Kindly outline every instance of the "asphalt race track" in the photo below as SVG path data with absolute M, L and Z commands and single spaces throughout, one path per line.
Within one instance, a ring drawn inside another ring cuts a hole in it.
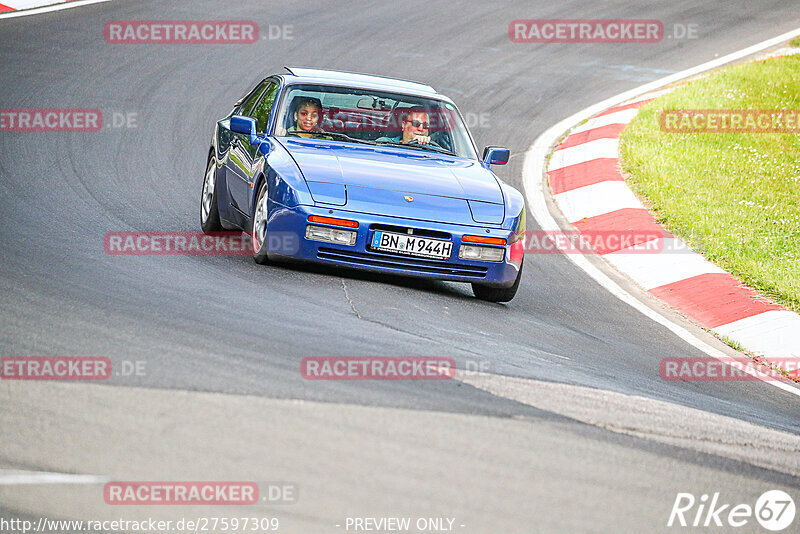
M 595 532 L 670 532 L 666 525 L 677 493 L 719 494 L 724 503 L 753 503 L 765 490 L 781 489 L 800 500 L 800 398 L 763 382 L 679 382 L 660 379 L 661 358 L 705 355 L 614 297 L 560 255 L 528 255 L 518 297 L 504 306 L 478 301 L 467 286 L 296 266 L 258 266 L 247 256 L 115 256 L 104 253 L 103 236 L 110 231 L 198 231 L 200 189 L 213 126 L 255 82 L 287 65 L 315 66 L 424 81 L 457 101 L 479 145 L 510 146 L 513 158 L 497 174 L 521 190 L 523 154 L 542 131 L 582 108 L 636 86 L 800 27 L 797 2 L 568 2 L 191 1 L 118 1 L 0 21 L 0 108 L 96 108 L 104 111 L 104 129 L 93 133 L 0 133 L 0 354 L 17 356 L 106 355 L 114 362 L 145 361 L 145 376 L 116 376 L 105 383 L 0 382 L 0 517 L 83 519 L 253 515 L 253 508 L 115 507 L 104 503 L 101 484 L 14 484 L 1 482 L 12 471 L 91 475 L 112 480 L 249 480 L 290 483 L 300 490 L 295 503 L 257 507 L 257 514 L 281 519 L 280 532 L 346 533 L 346 517 L 454 517 L 453 530 L 466 533 Z M 650 44 L 514 44 L 507 35 L 509 21 L 517 19 L 659 19 L 670 33 L 673 24 L 697 24 L 698 37 Z M 307 356 L 452 356 L 460 369 L 481 368 L 486 374 L 445 381 L 306 381 L 300 375 L 300 360 Z M 252 45 L 110 45 L 102 37 L 108 20 L 256 20 L 264 38 Z M 732 352 L 711 336 L 662 309 L 715 347 Z M 291 25 L 291 39 L 269 39 L 269 26 Z M 136 127 L 113 127 L 114 113 L 134 114 Z M 754 519 L 737 532 L 763 532 Z

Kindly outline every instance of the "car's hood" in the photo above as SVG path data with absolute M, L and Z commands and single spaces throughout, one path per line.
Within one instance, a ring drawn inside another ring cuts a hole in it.
M 408 149 L 365 145 L 344 145 L 333 142 L 290 138 L 280 140 L 296 161 L 307 182 L 321 182 L 386 190 L 432 195 L 502 204 L 504 200 L 499 185 L 493 175 L 477 161 L 440 155 L 430 151 L 412 151 Z

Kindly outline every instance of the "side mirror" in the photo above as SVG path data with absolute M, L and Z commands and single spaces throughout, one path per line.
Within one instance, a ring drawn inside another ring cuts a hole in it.
M 507 148 L 492 146 L 488 146 L 484 149 L 483 156 L 483 160 L 485 164 L 501 165 L 505 165 L 508 161 L 510 157 L 510 150 Z
M 249 140 L 250 144 L 254 144 L 256 139 L 256 121 L 252 118 L 234 115 L 230 120 L 230 127 L 231 131 L 242 134 L 249 135 Z

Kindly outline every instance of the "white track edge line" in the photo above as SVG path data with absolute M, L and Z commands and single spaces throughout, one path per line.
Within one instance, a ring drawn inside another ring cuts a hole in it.
M 6 19 L 46 13 L 79 7 L 92 4 L 107 2 L 111 0 L 76 0 L 78 1 L 64 2 L 48 6 L 17 11 L 11 11 L 6 13 L 0 14 L 0 20 Z
M 522 173 L 524 191 L 532 215 L 544 230 L 560 230 L 559 226 L 546 205 L 545 160 L 550 149 L 561 136 L 571 128 L 599 113 L 645 93 L 737 60 L 789 40 L 800 35 L 799 28 L 762 42 L 713 60 L 626 91 L 583 109 L 550 127 L 537 138 L 525 154 Z M 681 326 L 646 305 L 623 288 L 589 261 L 584 254 L 565 254 L 569 259 L 610 293 L 706 354 L 730 365 L 729 356 L 708 344 Z M 764 380 L 751 370 L 750 374 L 769 384 L 800 397 L 800 389 L 783 382 Z
M 81 475 L 50 472 L 28 471 L 6 471 L 0 470 L 0 486 L 31 485 L 40 485 L 55 484 L 59 485 L 72 484 L 100 484 L 109 481 L 108 477 L 91 475 Z

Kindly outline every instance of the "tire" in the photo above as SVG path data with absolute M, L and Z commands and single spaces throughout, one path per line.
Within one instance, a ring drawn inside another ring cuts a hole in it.
M 212 155 L 208 162 L 204 179 L 201 197 L 201 212 L 200 216 L 201 222 L 201 227 L 204 233 L 218 232 L 223 230 L 219 215 L 218 204 L 218 199 L 216 191 L 216 161 Z
M 263 265 L 269 263 L 267 252 L 267 224 L 268 190 L 267 182 L 264 179 L 259 187 L 253 221 L 253 227 L 251 236 L 253 245 L 253 258 L 256 263 Z
M 473 292 L 476 298 L 486 301 L 493 302 L 509 302 L 514 298 L 518 290 L 520 284 L 522 272 L 522 264 L 520 267 L 517 277 L 513 285 L 507 288 L 490 286 L 474 283 L 472 283 Z

